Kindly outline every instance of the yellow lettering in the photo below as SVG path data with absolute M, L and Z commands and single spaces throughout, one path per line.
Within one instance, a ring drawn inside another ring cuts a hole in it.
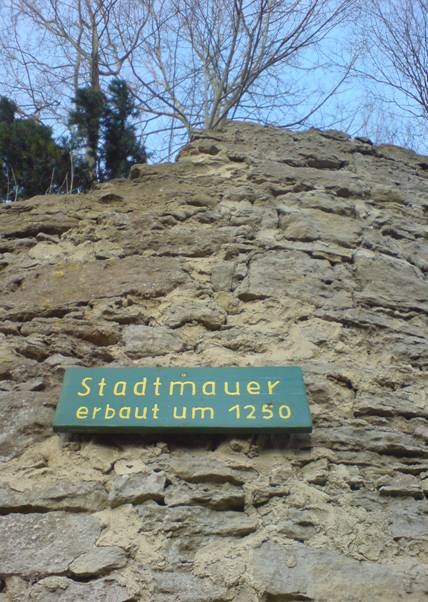
M 280 381 L 278 380 L 274 382 L 268 380 L 268 391 L 269 395 L 271 395 L 273 391 L 280 383 Z
M 134 415 L 136 419 L 146 419 L 147 417 L 147 407 L 144 407 L 142 410 L 142 415 L 139 414 L 138 409 L 139 408 L 135 408 L 135 411 Z
M 94 419 L 98 413 L 100 410 L 101 412 L 101 407 L 94 407 L 92 413 L 92 419 Z
M 104 388 L 106 384 L 105 378 L 104 377 L 99 381 L 98 386 L 99 384 L 99 393 L 98 393 L 100 397 L 103 396 L 104 396 Z
M 155 391 L 155 395 L 158 396 L 160 395 L 159 391 L 159 387 L 160 387 L 162 383 L 161 382 L 160 377 L 157 377 L 154 382 L 153 384 Z
M 205 419 L 205 413 L 209 411 L 209 418 L 212 419 L 214 418 L 214 408 L 210 407 L 192 407 L 191 415 L 192 419 L 196 419 L 197 417 L 197 412 L 200 412 L 200 417 L 201 419 Z
M 250 381 L 247 385 L 247 392 L 252 395 L 254 395 L 259 394 L 261 389 L 260 384 L 255 381 Z
M 284 419 L 285 420 L 289 419 L 291 415 L 291 410 L 289 406 L 284 404 L 280 406 L 279 405 L 279 410 L 278 410 L 280 418 Z
M 194 382 L 190 381 L 171 381 L 169 387 L 169 394 L 170 396 L 174 394 L 174 389 L 176 385 L 180 388 L 180 393 L 179 393 L 182 397 L 184 394 L 184 388 L 186 385 L 190 385 L 192 389 L 192 396 L 196 395 L 196 386 Z
M 225 380 L 224 387 L 224 391 L 226 395 L 237 396 L 235 395 L 240 395 L 240 384 L 239 382 L 235 382 L 235 392 L 230 392 L 229 389 L 229 383 L 226 381 Z
M 206 381 L 202 386 L 202 394 L 207 396 L 211 396 L 216 394 L 216 383 L 213 381 Z M 210 391 L 207 390 L 208 386 L 210 386 Z
M 124 419 L 129 419 L 131 410 L 130 406 L 125 406 L 119 409 L 119 418 Z
M 256 409 L 256 408 L 254 405 L 250 404 L 244 406 L 244 409 L 249 409 L 249 411 L 247 415 L 246 414 L 246 419 L 256 419 L 255 413 Z
M 77 395 L 82 397 L 85 396 L 89 395 L 91 391 L 90 387 L 85 383 L 93 380 L 92 377 L 86 377 L 81 380 L 81 384 L 86 390 L 86 392 L 84 393 L 78 392 Z
M 152 415 L 153 419 L 158 419 L 158 417 L 159 409 L 160 409 L 158 404 L 156 402 L 152 408 Z
M 89 410 L 88 411 L 88 407 L 84 406 L 80 406 L 76 412 L 76 417 L 81 420 L 87 418 Z
M 106 406 L 104 417 L 107 420 L 113 419 L 116 413 L 114 408 L 112 408 L 108 403 Z
M 235 412 L 236 414 L 235 418 L 236 417 L 238 420 L 240 417 L 240 408 L 239 404 L 237 404 L 233 406 L 227 411 L 231 412 Z
M 137 396 L 144 396 L 146 392 L 147 380 L 145 376 L 141 381 L 137 381 L 134 385 L 133 390 L 134 395 Z
M 113 393 L 115 396 L 124 396 L 126 395 L 127 383 L 126 381 L 117 381 L 115 384 L 114 388 Z
M 261 409 L 261 411 L 263 415 L 263 419 L 272 419 L 274 414 L 273 415 L 272 404 L 262 404 Z
M 186 419 L 187 412 L 187 408 L 188 407 L 184 406 L 182 408 L 181 416 L 177 415 L 177 406 L 174 406 L 173 411 L 173 418 L 178 420 L 185 419 Z

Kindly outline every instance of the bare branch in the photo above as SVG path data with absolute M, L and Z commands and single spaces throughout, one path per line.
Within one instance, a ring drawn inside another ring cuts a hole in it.
M 264 120 L 274 105 L 265 102 L 272 86 L 278 87 L 277 95 L 289 100 L 293 93 L 284 77 L 277 78 L 278 73 L 287 74 L 308 49 L 315 50 L 331 31 L 345 20 L 356 5 L 355 0 L 218 0 L 154 0 L 143 43 L 129 60 L 135 83 L 135 92 L 145 111 L 179 120 L 190 133 L 198 126 L 216 130 L 229 116 L 243 118 L 253 117 Z M 299 118 L 298 124 L 310 117 L 326 103 L 349 75 L 350 69 L 348 63 L 332 89 L 328 91 Z

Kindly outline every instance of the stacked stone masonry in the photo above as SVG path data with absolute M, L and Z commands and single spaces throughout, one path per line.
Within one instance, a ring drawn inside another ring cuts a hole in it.
M 129 179 L 105 183 L 87 195 L 38 197 L 0 209 L 0 602 L 384 602 L 428 600 L 428 423 L 427 378 L 428 158 L 397 147 L 381 146 L 334 131 L 297 133 L 241 123 L 229 123 L 222 132 L 198 133 L 173 165 L 135 165 Z M 267 366 L 302 365 L 314 422 L 313 436 L 109 436 L 57 436 L 50 427 L 65 368 L 69 366 Z

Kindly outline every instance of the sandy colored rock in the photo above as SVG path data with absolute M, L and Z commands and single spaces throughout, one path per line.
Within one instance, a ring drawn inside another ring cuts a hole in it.
M 180 351 L 184 348 L 184 343 L 176 333 L 169 329 L 162 327 L 152 327 L 140 325 L 132 325 L 125 327 L 123 334 L 126 351 L 130 357 L 141 357 L 162 355 L 170 353 L 176 353 Z
M 23 391 L 13 394 L 0 392 L 0 421 L 2 425 L 0 436 L 0 460 L 7 460 L 21 453 L 28 446 L 42 439 L 51 433 L 50 428 L 54 413 L 53 408 L 46 405 L 47 397 L 45 393 Z
M 216 602 L 222 599 L 226 594 L 226 588 L 214 584 L 208 579 L 199 578 L 187 573 L 180 574 L 171 572 L 161 572 L 154 575 L 156 587 L 153 602 Z
M 356 277 L 360 284 L 362 290 L 357 293 L 358 298 L 363 302 L 371 305 L 396 307 L 409 310 L 414 309 L 427 312 L 428 285 L 423 275 L 418 269 L 399 259 L 383 256 L 377 256 L 372 253 L 360 253 L 355 256 Z
M 69 564 L 78 557 L 92 549 L 100 532 L 100 524 L 94 517 L 63 512 L 50 512 L 46 514 L 11 514 L 0 517 L 0 535 L 2 543 L 0 551 L 0 560 L 1 574 L 6 575 L 19 573 L 26 575 L 54 574 L 64 572 L 68 569 Z
M 398 601 L 403 599 L 416 601 L 424 598 L 428 592 L 428 585 L 423 566 L 413 566 L 411 572 L 406 572 L 405 567 L 400 571 L 393 570 L 387 565 L 383 566 L 370 563 L 360 563 L 335 553 L 310 549 L 301 544 L 281 547 L 275 544 L 266 543 L 253 553 L 253 578 L 259 583 L 266 594 L 273 597 L 305 596 L 310 599 L 328 600 L 342 602 L 345 590 L 349 600 L 364 600 L 369 587 L 370 599 L 377 602 Z
M 279 251 L 256 256 L 250 263 L 248 274 L 239 287 L 237 291 L 240 298 L 246 300 L 273 297 L 288 297 L 316 305 L 333 304 L 350 306 L 352 302 L 350 292 L 345 289 L 351 288 L 345 282 L 340 287 L 340 272 L 332 268 L 327 260 L 315 259 L 300 251 Z M 332 291 L 331 283 L 339 284 L 337 288 Z
M 112 489 L 109 495 L 109 501 L 113 507 L 126 503 L 140 503 L 150 499 L 154 499 L 159 501 L 163 500 L 166 478 L 164 474 L 159 472 L 149 474 L 139 473 L 121 476 L 114 480 L 112 485 Z
M 125 587 L 121 586 L 115 579 L 107 578 L 93 581 L 89 583 L 79 583 L 65 577 L 48 577 L 41 580 L 31 588 L 29 600 L 32 602 L 56 602 L 59 600 L 66 602 L 80 602 L 83 600 L 91 600 L 91 602 L 131 602 L 132 598 L 127 592 Z
M 34 315 L 36 307 L 39 312 L 55 310 L 68 304 L 89 301 L 95 298 L 107 298 L 132 293 L 146 297 L 156 297 L 167 293 L 185 279 L 179 263 L 176 259 L 155 258 L 150 260 L 140 257 L 128 257 L 120 260 L 110 260 L 85 263 L 67 263 L 39 269 L 23 275 L 18 293 L 8 293 L 7 273 L 5 274 L 6 282 L 1 304 L 5 307 Z
M 211 303 L 204 301 L 198 301 L 186 300 L 183 304 L 175 302 L 167 311 L 164 316 L 164 321 L 167 327 L 176 328 L 184 324 L 191 322 L 197 322 L 201 323 L 207 328 L 211 330 L 218 330 L 226 321 L 226 313 Z
M 224 483 L 220 485 L 204 484 L 190 484 L 183 482 L 171 485 L 166 492 L 165 501 L 169 506 L 196 505 L 200 505 L 218 509 L 229 510 L 233 510 L 243 508 L 245 501 L 245 497 L 242 489 L 229 483 Z
M 252 469 L 244 470 L 246 469 L 232 467 L 225 465 L 218 460 L 211 459 L 197 456 L 192 458 L 187 455 L 182 458 L 178 457 L 172 458 L 171 467 L 174 472 L 179 478 L 189 482 L 212 482 L 223 483 L 228 482 L 240 485 L 244 483 L 252 472 Z
M 173 164 L 134 166 L 129 178 L 99 184 L 87 194 L 40 196 L 0 208 L 0 602 L 298 602 L 421 602 L 428 599 L 428 384 L 427 303 L 428 235 L 427 158 L 391 145 L 379 145 L 332 130 L 295 132 L 232 121 L 217 132 L 196 132 Z M 240 367 L 301 365 L 314 423 L 313 435 L 253 434 L 249 436 L 196 434 L 55 435 L 51 426 L 65 367 Z
M 280 222 L 280 226 L 287 238 L 292 239 L 309 241 L 314 240 L 321 240 L 325 242 L 334 242 L 342 245 L 346 247 L 354 247 L 357 245 L 362 228 L 358 221 L 345 217 L 313 209 L 311 210 L 295 210 L 291 213 L 281 215 Z
M 72 574 L 78 577 L 85 577 L 104 574 L 110 572 L 114 569 L 121 568 L 126 565 L 127 558 L 125 553 L 120 547 L 109 547 L 98 547 L 80 556 L 73 561 L 69 567 Z
M 165 531 L 180 538 L 185 533 L 189 535 L 200 535 L 233 536 L 242 537 L 257 530 L 257 520 L 248 516 L 244 512 L 223 510 L 221 515 L 224 520 L 219 521 L 219 511 L 199 506 L 178 506 L 174 507 L 160 506 L 150 501 L 138 507 L 138 512 L 142 522 L 142 530 L 158 532 Z
M 86 481 L 74 483 L 56 480 L 52 485 L 44 487 L 37 486 L 33 488 L 20 491 L 13 490 L 9 485 L 0 482 L 0 513 L 7 513 L 24 511 L 36 512 L 51 510 L 86 511 L 98 511 L 107 506 L 107 493 L 101 484 L 93 481 Z

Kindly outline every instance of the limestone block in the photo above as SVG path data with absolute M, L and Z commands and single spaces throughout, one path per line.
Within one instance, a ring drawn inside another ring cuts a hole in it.
M 56 602 L 60 600 L 63 602 L 80 602 L 84 601 L 99 602 L 130 602 L 134 598 L 128 594 L 126 588 L 119 584 L 116 579 L 107 577 L 103 579 L 95 580 L 88 583 L 80 583 L 65 577 L 47 577 L 37 582 L 31 589 L 29 598 L 30 602 Z
M 97 519 L 89 515 L 60 512 L 49 512 L 45 514 L 34 513 L 24 514 L 10 514 L 0 517 L 0 561 L 1 573 L 5 575 L 19 573 L 23 575 L 43 574 L 47 575 L 65 572 L 70 564 L 79 556 L 92 550 L 100 533 L 100 525 Z
M 126 352 L 132 357 L 140 357 L 162 355 L 170 353 L 178 352 L 184 349 L 184 343 L 178 335 L 173 330 L 162 327 L 152 327 L 141 325 L 131 325 L 124 328 L 123 335 Z
M 112 489 L 109 495 L 110 504 L 114 507 L 127 503 L 139 503 L 149 499 L 159 500 L 163 500 L 166 478 L 164 473 L 160 472 L 154 472 L 149 474 L 145 473 L 136 473 L 129 475 L 124 475 L 117 478 L 113 481 Z

